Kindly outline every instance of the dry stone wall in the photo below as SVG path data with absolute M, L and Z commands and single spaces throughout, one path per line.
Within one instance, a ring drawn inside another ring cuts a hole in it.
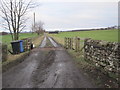
M 105 70 L 105 71 L 110 72 L 118 73 L 120 71 L 119 67 L 120 61 L 120 43 L 112 42 L 107 42 L 99 40 L 85 39 L 84 44 L 84 54 L 85 60 L 89 60 L 93 62 L 93 64 L 94 62 L 96 66 L 101 67 Z

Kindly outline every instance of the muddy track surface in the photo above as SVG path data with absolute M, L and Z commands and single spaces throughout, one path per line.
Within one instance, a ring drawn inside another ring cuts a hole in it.
M 97 86 L 87 77 L 76 67 L 71 56 L 56 42 L 51 38 L 46 36 L 45 37 L 40 46 L 41 47 L 32 50 L 29 57 L 24 60 L 24 61 L 17 65 L 7 71 L 3 73 L 3 85 L 2 83 L 3 88 L 96 88 Z

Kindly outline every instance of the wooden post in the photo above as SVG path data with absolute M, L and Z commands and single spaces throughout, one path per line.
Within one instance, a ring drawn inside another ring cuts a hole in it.
M 69 42 L 70 42 L 68 37 L 68 49 L 70 48 L 70 43 Z
M 66 36 L 64 39 L 64 46 L 66 49 Z
M 71 38 L 71 49 L 73 49 L 73 38 Z
M 68 49 L 68 38 L 66 38 L 66 49 Z
M 67 50 L 67 38 L 65 36 L 65 47 Z
M 25 41 L 25 51 L 27 51 L 27 38 Z
M 71 42 L 69 37 L 69 50 L 71 47 L 70 46 L 72 45 L 70 44 Z
M 77 36 L 75 39 L 75 50 L 77 53 Z
M 68 38 L 65 37 L 65 48 L 68 49 L 69 47 L 69 42 Z
M 67 38 L 67 49 L 69 49 L 69 38 Z
M 31 46 L 32 40 L 30 37 L 28 40 L 28 50 L 31 50 Z
M 28 51 L 28 38 L 26 44 L 26 48 Z
M 23 41 L 23 43 L 24 51 L 28 50 L 27 49 L 26 45 L 27 43 L 27 38 L 23 39 L 22 38 Z
M 2 48 L 1 52 L 2 50 L 2 62 L 6 61 L 8 56 L 8 52 L 7 45 L 6 44 L 2 44 L 0 43 Z
M 68 49 L 70 49 L 70 38 L 68 38 Z
M 70 39 L 70 50 L 71 48 L 71 37 Z
M 78 51 L 80 51 L 80 38 L 78 38 L 78 44 L 77 42 L 78 46 Z
M 75 36 L 73 39 L 73 50 L 75 50 L 75 42 L 76 44 L 75 40 Z
M 68 39 L 68 50 L 69 48 L 69 37 Z
M 70 50 L 71 48 L 71 37 L 70 39 Z

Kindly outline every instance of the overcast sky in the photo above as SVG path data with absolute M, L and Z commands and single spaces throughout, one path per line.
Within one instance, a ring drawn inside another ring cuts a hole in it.
M 51 30 L 65 30 L 78 29 L 89 28 L 106 27 L 116 25 L 118 24 L 118 0 L 65 0 L 67 1 L 61 0 L 37 0 L 37 3 L 40 3 L 40 6 L 34 9 L 28 13 L 28 17 L 30 18 L 28 22 L 27 21 L 28 28 L 27 26 L 26 30 L 30 30 L 30 26 L 33 22 L 33 14 L 35 11 L 36 15 L 36 22 L 41 20 L 41 21 L 45 23 L 44 27 L 46 31 Z

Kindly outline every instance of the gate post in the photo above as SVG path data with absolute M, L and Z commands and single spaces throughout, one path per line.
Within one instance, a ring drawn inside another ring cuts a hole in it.
M 66 36 L 64 39 L 64 46 L 66 49 Z
M 80 50 L 80 38 L 76 38 L 78 39 L 78 44 L 77 42 L 78 46 L 77 44 L 78 48 L 78 53 Z
M 73 38 L 71 38 L 71 49 L 73 49 Z
M 8 56 L 8 52 L 7 45 L 6 44 L 2 44 L 1 42 L 1 47 L 2 51 L 1 49 L 2 53 L 1 51 L 2 55 L 1 53 L 2 57 L 2 62 L 6 61 Z
M 77 53 L 77 36 L 75 39 L 75 50 Z

